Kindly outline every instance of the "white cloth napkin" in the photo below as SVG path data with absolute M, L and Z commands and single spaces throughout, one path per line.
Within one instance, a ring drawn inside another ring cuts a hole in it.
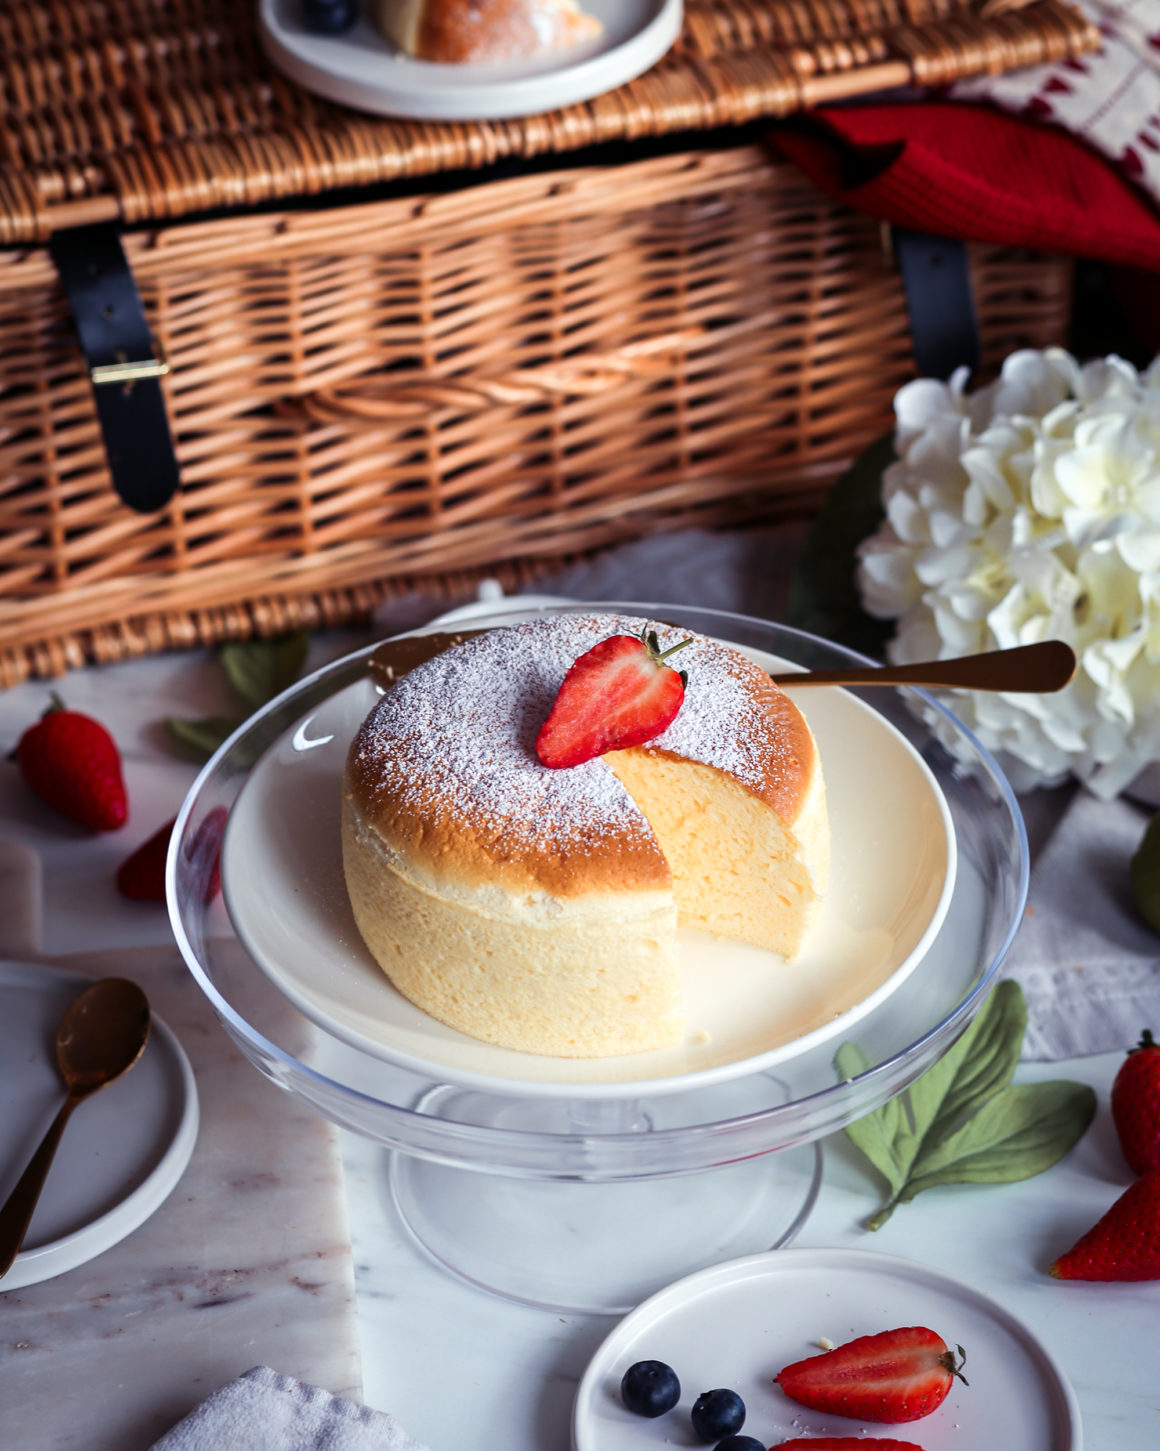
M 391 1417 L 283 1375 L 263 1365 L 222 1387 L 155 1443 L 151 1451 L 428 1451 Z

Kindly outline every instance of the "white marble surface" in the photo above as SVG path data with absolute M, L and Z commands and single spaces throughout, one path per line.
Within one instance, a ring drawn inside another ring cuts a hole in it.
M 193 659 L 173 660 L 76 677 L 63 686 L 71 704 L 101 716 L 123 746 L 132 816 L 122 832 L 97 837 L 61 819 L 31 796 L 10 764 L 0 768 L 0 954 L 27 961 L 48 960 L 97 976 L 118 975 L 138 981 L 188 1053 L 198 1085 L 202 1126 L 192 1159 L 177 1187 L 144 1225 L 96 1259 L 52 1280 L 6 1292 L 0 1280 L 0 1447 L 50 1451 L 143 1451 L 219 1385 L 265 1362 L 340 1394 L 360 1393 L 359 1339 L 337 1131 L 265 1083 L 231 1044 L 181 961 L 162 905 L 127 902 L 116 893 L 112 875 L 123 856 L 174 813 L 193 775 L 193 768 L 173 762 L 152 722 L 171 697 L 171 669 L 200 694 L 201 670 Z M 0 695 L 0 738 L 9 746 L 41 708 L 47 691 L 42 684 Z M 66 1132 L 84 1133 L 83 1106 Z M 202 661 L 205 675 L 216 679 L 216 667 Z
M 1108 1091 L 1119 1053 L 1021 1068 L 1019 1078 L 1069 1077 L 1091 1083 L 1099 1093 L 1100 1115 L 1076 1152 L 1047 1174 L 1017 1186 L 933 1190 L 901 1210 L 875 1235 L 858 1226 L 877 1201 L 877 1186 L 839 1138 L 828 1142 L 822 1194 L 798 1244 L 871 1248 L 930 1262 L 979 1285 L 1028 1321 L 1060 1360 L 1077 1389 L 1090 1451 L 1134 1451 L 1160 1443 L 1160 1399 L 1151 1367 L 1160 1285 L 1084 1285 L 1055 1282 L 1045 1266 L 1107 1207 L 1128 1181 L 1108 1115 Z M 462 1285 L 428 1262 L 395 1220 L 386 1189 L 384 1152 L 346 1135 L 343 1146 L 366 1403 L 392 1413 L 433 1451 L 457 1451 L 466 1446 L 507 1451 L 566 1451 L 575 1382 L 613 1321 L 519 1307 Z M 120 859 L 176 809 L 194 769 L 171 758 L 157 723 L 168 712 L 215 715 L 226 702 L 214 665 L 206 655 L 183 655 L 78 673 L 61 683 L 69 703 L 98 715 L 114 730 L 126 754 L 133 816 L 123 832 L 97 839 L 62 822 L 29 796 L 10 767 L 0 772 L 0 834 L 35 847 L 45 862 L 46 952 L 57 959 L 83 950 L 145 948 L 169 941 L 163 910 L 120 900 L 111 881 Z M 46 1377 L 34 1401 L 22 1395 L 9 1317 L 0 1309 L 0 1443 L 39 1451 L 71 1446 L 128 1451 L 131 1443 L 83 1435 L 95 1394 L 104 1395 L 129 1420 L 141 1413 L 143 1392 L 133 1357 L 149 1355 L 149 1316 L 126 1318 L 114 1338 L 84 1329 L 81 1281 L 68 1276 L 38 1288 L 60 1326 L 56 1377 Z M 31 683 L 0 695 L 0 750 L 6 750 L 45 701 L 47 687 Z M 275 1366 L 323 1383 L 330 1358 L 326 1329 L 305 1311 L 298 1327 L 299 1364 Z M 162 1234 L 160 1216 L 122 1245 L 125 1254 L 147 1246 L 155 1273 L 181 1276 L 192 1257 Z M 233 1221 L 238 1262 L 267 1254 L 271 1222 L 246 1220 L 241 1208 Z M 222 1370 L 246 1358 L 249 1332 L 223 1314 L 218 1334 Z M 288 1307 L 281 1288 L 266 1280 L 248 1302 L 255 1314 L 278 1318 Z M 304 1251 L 289 1216 L 273 1230 L 283 1241 L 278 1260 Z M 354 640 L 336 634 L 317 643 L 317 661 L 343 652 Z M 37 1408 L 52 1396 L 55 1430 L 37 1429 Z M 253 1069 L 244 1068 L 247 1094 L 272 1096 Z M 203 1252 L 212 1262 L 217 1225 L 202 1223 Z M 113 1274 L 116 1249 L 90 1267 L 93 1277 Z
M 1101 1285 L 1057 1282 L 1047 1274 L 1047 1264 L 1093 1222 L 1129 1182 L 1108 1113 L 1108 1089 L 1121 1055 L 1109 1054 L 1064 1063 L 1021 1067 L 1017 1082 L 1065 1077 L 1090 1083 L 1100 1096 L 1097 1120 L 1071 1156 L 1044 1175 L 1017 1185 L 929 1190 L 871 1234 L 859 1224 L 878 1205 L 879 1188 L 840 1135 L 827 1140 L 823 1190 L 797 1245 L 870 1249 L 929 1263 L 984 1290 L 1025 1321 L 1058 1359 L 1077 1392 L 1088 1451 L 1139 1451 L 1160 1444 L 1160 1398 L 1151 1364 L 1160 1307 L 1160 1283 Z M 366 1401 L 389 1409 L 435 1451 L 452 1451 L 468 1442 L 518 1451 L 569 1451 L 571 1402 L 587 1361 L 616 1321 L 602 1317 L 570 1316 L 512 1305 L 470 1289 L 430 1266 L 397 1224 L 385 1192 L 385 1155 L 372 1145 L 352 1140 L 344 1143 L 364 1355 Z M 896 1433 L 923 1445 L 920 1422 Z M 1021 1451 L 1015 1446 L 961 1451 Z

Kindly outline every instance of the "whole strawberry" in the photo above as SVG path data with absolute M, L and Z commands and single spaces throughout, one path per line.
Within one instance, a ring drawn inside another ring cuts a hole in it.
M 57 696 L 40 720 L 23 733 L 14 754 L 24 779 L 36 795 L 59 812 L 97 831 L 109 831 L 123 826 L 128 817 L 128 805 L 119 752 L 109 732 L 98 721 L 82 713 L 67 709 Z
M 935 1411 L 946 1397 L 955 1378 L 967 1383 L 960 1370 L 966 1355 L 958 1346 L 958 1360 L 938 1334 L 924 1327 L 904 1327 L 859 1338 L 785 1367 L 774 1379 L 786 1395 L 796 1402 L 817 1410 L 861 1420 L 895 1424 L 920 1419 Z
M 1138 1046 L 1130 1051 L 1116 1074 L 1111 1093 L 1111 1111 L 1122 1149 L 1129 1165 L 1137 1175 L 1160 1165 L 1160 1046 L 1154 1041 L 1150 1030 L 1145 1029 Z
M 1050 1266 L 1050 1273 L 1057 1278 L 1097 1281 L 1136 1281 L 1160 1279 L 1160 1169 L 1152 1169 L 1136 1180 L 1115 1202 L 1107 1212 L 1077 1243 Z

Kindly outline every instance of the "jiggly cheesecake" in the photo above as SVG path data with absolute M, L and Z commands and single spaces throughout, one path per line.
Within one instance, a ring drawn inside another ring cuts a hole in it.
M 610 615 L 558 614 L 484 632 L 416 666 L 394 682 L 363 723 L 350 748 L 345 776 L 342 825 L 344 870 L 355 920 L 371 953 L 400 992 L 440 1021 L 494 1045 L 551 1056 L 592 1057 L 645 1051 L 678 1043 L 684 1035 L 676 935 L 678 923 L 764 947 L 789 960 L 797 953 L 815 916 L 828 877 L 829 837 L 822 772 L 815 742 L 797 707 L 747 655 L 697 634 L 679 656 L 688 684 L 676 720 L 647 744 L 613 752 L 568 769 L 547 769 L 537 758 L 535 740 L 569 668 L 586 650 L 614 633 L 640 635 L 647 622 Z M 662 649 L 687 637 L 686 632 L 656 625 Z

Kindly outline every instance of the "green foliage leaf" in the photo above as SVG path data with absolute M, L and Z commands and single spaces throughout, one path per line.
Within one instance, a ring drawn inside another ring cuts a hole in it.
M 1096 1094 L 1088 1085 L 1063 1081 L 1006 1087 L 984 1104 L 957 1132 L 925 1144 L 911 1177 L 898 1198 L 906 1203 L 923 1190 L 938 1185 L 966 1182 L 979 1183 L 1012 1182 L 1032 1177 L 1050 1167 L 1079 1140 L 1091 1122 L 1096 1110 Z
M 881 500 L 881 477 L 886 467 L 895 459 L 892 434 L 874 442 L 860 454 L 836 483 L 814 520 L 790 580 L 784 623 L 846 645 L 881 660 L 894 623 L 872 618 L 863 610 L 855 579 L 857 545 L 876 531 L 884 516 Z
M 256 710 L 297 680 L 307 657 L 310 641 L 309 631 L 302 630 L 276 638 L 227 643 L 219 649 L 218 658 L 232 687 L 251 710 Z M 245 719 L 245 713 L 232 717 L 216 717 L 198 720 L 168 717 L 165 724 L 170 737 L 183 755 L 205 762 Z
M 276 638 L 228 642 L 219 650 L 219 660 L 231 685 L 251 709 L 257 709 L 296 681 L 307 657 L 310 640 L 309 631 L 301 630 Z
M 908 1141 L 909 1119 L 903 1096 L 896 1096 L 871 1113 L 847 1127 L 846 1134 L 886 1179 L 893 1194 L 897 1194 L 905 1182 L 914 1153 Z M 840 1045 L 834 1063 L 843 1081 L 853 1078 L 873 1067 L 867 1054 L 856 1044 L 849 1042 Z
M 1007 979 L 994 987 L 978 1016 L 944 1056 L 909 1087 L 907 1095 L 917 1135 L 921 1141 L 942 1141 L 1011 1080 L 1017 1065 L 1027 1021 L 1027 1010 L 1022 990 L 1016 982 Z
M 241 723 L 235 718 L 212 718 L 201 720 L 184 719 L 177 717 L 167 717 L 165 723 L 171 739 L 180 749 L 182 753 L 200 761 L 206 761 Z
M 925 1189 L 943 1184 L 1011 1182 L 1036 1175 L 1055 1163 L 1084 1134 L 1095 1113 L 1095 1093 L 1086 1085 L 1063 1081 L 1015 1087 L 1011 1083 L 1027 1022 L 1025 999 L 1017 983 L 1005 980 L 993 990 L 977 1017 L 949 1051 L 903 1092 L 846 1129 L 847 1135 L 887 1181 L 891 1198 L 867 1223 L 874 1230 L 887 1221 L 896 1204 L 908 1202 Z M 845 1043 L 836 1053 L 835 1066 L 842 1079 L 854 1077 L 871 1066 L 867 1055 L 853 1043 Z

